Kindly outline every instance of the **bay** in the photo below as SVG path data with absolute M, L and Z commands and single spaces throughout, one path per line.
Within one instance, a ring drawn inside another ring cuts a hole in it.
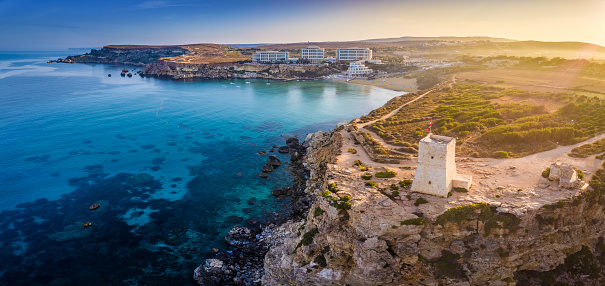
M 62 284 L 87 285 L 154 284 L 166 282 L 182 285 L 190 283 L 193 269 L 202 262 L 211 247 L 225 248 L 223 236 L 235 224 L 243 225 L 269 221 L 283 203 L 270 195 L 271 190 L 289 185 L 292 179 L 284 167 L 277 168 L 266 180 L 258 176 L 267 157 L 257 153 L 284 144 L 285 137 L 298 136 L 302 140 L 308 133 L 331 130 L 341 119 L 348 121 L 367 113 L 400 93 L 377 88 L 324 81 L 269 82 L 265 80 L 234 80 L 170 81 L 136 76 L 141 67 L 89 64 L 47 64 L 47 60 L 67 56 L 65 52 L 3 52 L 0 56 L 0 258 L 3 270 L 0 281 L 9 285 Z M 123 67 L 134 73 L 134 77 L 120 77 Z M 288 155 L 274 153 L 284 162 L 288 161 Z M 88 209 L 95 202 L 101 205 L 96 211 Z M 91 227 L 82 226 L 90 221 Z

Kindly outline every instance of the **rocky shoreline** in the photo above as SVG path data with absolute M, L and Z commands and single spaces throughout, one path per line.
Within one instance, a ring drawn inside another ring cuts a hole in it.
M 310 207 L 314 202 L 314 198 L 311 194 L 310 190 L 323 188 L 322 169 L 325 174 L 325 168 L 318 168 L 317 155 L 327 140 L 320 131 L 314 134 L 310 134 L 304 142 L 300 143 L 298 139 L 293 137 L 286 139 L 286 146 L 280 147 L 280 153 L 291 153 L 289 168 L 294 177 L 294 186 L 279 189 L 272 192 L 273 195 L 281 199 L 289 199 L 290 203 L 287 207 L 288 216 L 276 224 L 271 224 L 264 227 L 248 228 L 235 225 L 230 232 L 224 236 L 231 248 L 227 250 L 213 249 L 214 257 L 205 260 L 203 264 L 195 269 L 193 278 L 201 285 L 260 285 L 265 271 L 265 256 L 269 249 L 284 240 L 284 233 L 294 232 L 309 211 Z M 267 160 L 275 163 L 273 158 Z M 322 157 L 322 159 L 335 159 Z M 326 155 L 332 152 L 324 152 Z

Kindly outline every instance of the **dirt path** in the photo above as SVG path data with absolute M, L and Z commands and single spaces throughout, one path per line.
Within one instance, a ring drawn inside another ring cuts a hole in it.
M 399 107 L 391 112 L 377 119 L 364 123 L 358 123 L 357 125 L 362 131 L 370 133 L 373 138 L 386 148 L 392 150 L 396 153 L 401 153 L 394 150 L 402 146 L 397 146 L 386 143 L 382 138 L 372 131 L 367 129 L 365 127 L 374 123 L 381 120 L 385 120 L 392 117 L 396 114 L 404 107 L 422 98 L 436 89 L 432 88 L 413 99 L 403 104 Z M 454 74 L 448 84 L 451 88 L 456 81 L 456 74 Z

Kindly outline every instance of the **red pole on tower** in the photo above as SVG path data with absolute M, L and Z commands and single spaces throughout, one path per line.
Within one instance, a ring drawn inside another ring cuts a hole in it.
M 432 123 L 432 121 L 430 121 L 428 131 L 430 134 Z

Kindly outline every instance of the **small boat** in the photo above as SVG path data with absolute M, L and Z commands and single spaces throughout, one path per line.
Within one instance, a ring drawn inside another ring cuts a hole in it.
M 128 77 L 132 77 L 132 73 L 128 73 L 127 75 Z
M 250 84 L 250 82 L 245 82 L 246 84 Z
M 270 85 L 270 83 L 266 83 L 266 85 Z
M 242 88 L 240 86 L 236 86 L 238 88 Z
M 91 210 L 94 210 L 99 208 L 101 206 L 99 205 L 101 204 L 97 203 L 92 205 L 88 208 Z
M 93 225 L 89 222 L 85 222 L 83 226 L 84 228 L 85 226 L 85 228 L 90 226 Z
M 227 87 L 224 85 L 222 85 L 222 87 Z
M 128 69 L 125 68 L 121 71 L 125 73 L 128 72 Z
M 229 83 L 233 85 L 235 83 L 231 82 Z

